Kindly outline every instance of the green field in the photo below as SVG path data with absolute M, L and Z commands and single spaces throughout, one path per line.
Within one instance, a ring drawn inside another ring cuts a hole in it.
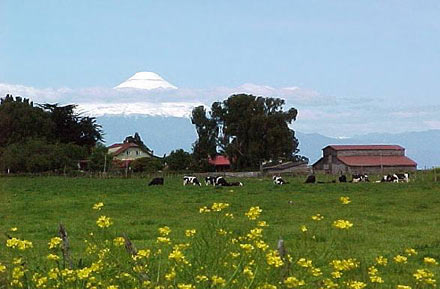
M 171 235 L 174 243 L 185 242 L 185 230 L 194 228 L 201 234 L 205 231 L 203 239 L 209 249 L 199 248 L 205 257 L 189 252 L 187 258 L 196 261 L 201 259 L 214 260 L 218 250 L 227 250 L 218 241 L 223 235 L 214 236 L 221 225 L 233 235 L 242 236 L 254 227 L 244 214 L 253 206 L 259 206 L 262 210 L 259 220 L 265 220 L 270 226 L 264 228 L 264 239 L 271 249 L 276 249 L 278 238 L 284 239 L 286 247 L 292 258 L 292 264 L 287 270 L 298 278 L 305 281 L 305 285 L 296 284 L 303 288 L 332 288 L 322 282 L 333 270 L 329 264 L 332 260 L 339 259 L 356 258 L 360 264 L 358 268 L 346 273 L 342 279 L 332 279 L 342 288 L 364 288 L 348 283 L 352 280 L 363 281 L 370 288 L 395 288 L 400 284 L 406 284 L 412 288 L 433 288 L 429 281 L 417 281 L 413 274 L 417 269 L 428 268 L 438 278 L 440 265 L 424 264 L 424 257 L 433 257 L 440 263 L 440 185 L 431 181 L 419 179 L 408 184 L 401 183 L 397 184 L 389 183 L 303 184 L 303 178 L 287 178 L 290 184 L 283 186 L 275 186 L 270 179 L 245 179 L 243 187 L 224 188 L 183 186 L 180 178 L 165 178 L 165 186 L 147 187 L 148 180 L 140 178 L 116 179 L 45 177 L 2 177 L 0 181 L 0 240 L 0 262 L 8 267 L 3 277 L 4 287 L 10 286 L 11 279 L 6 273 L 14 266 L 11 260 L 18 255 L 28 259 L 30 271 L 45 272 L 51 268 L 48 260 L 36 265 L 38 259 L 44 260 L 50 252 L 47 244 L 50 238 L 58 235 L 58 226 L 61 222 L 66 227 L 71 245 L 71 252 L 75 268 L 79 269 L 87 264 L 88 257 L 84 256 L 85 239 L 92 239 L 100 245 L 125 233 L 138 249 L 157 247 L 158 228 L 168 226 L 172 231 Z M 209 288 L 219 286 L 230 288 L 265 288 L 263 284 L 274 284 L 280 288 L 294 288 L 287 283 L 283 283 L 286 278 L 257 266 L 254 281 L 244 284 L 231 270 L 217 268 L 222 264 L 216 264 L 209 273 L 223 274 L 227 284 L 196 283 L 188 272 L 179 274 L 174 281 L 164 281 L 157 269 L 151 269 L 158 277 L 151 280 L 154 285 L 144 284 L 145 288 L 158 285 L 178 287 L 178 277 L 183 284 L 193 284 L 198 288 Z M 382 273 L 383 283 L 370 283 L 367 268 L 373 264 L 376 257 L 381 255 L 388 258 L 388 265 Z M 4 246 L 9 236 L 33 242 L 33 248 L 22 252 Z M 229 203 L 229 207 L 221 212 L 204 214 L 199 213 L 199 207 L 210 206 L 215 202 Z M 313 266 L 322 270 L 322 276 L 311 276 L 310 270 L 295 263 L 301 258 L 313 259 Z M 114 283 L 123 288 L 134 288 L 118 279 L 106 278 L 100 276 L 102 283 L 95 288 L 106 288 Z M 96 221 L 101 214 L 110 217 L 114 224 L 105 230 L 97 228 Z M 340 219 L 353 223 L 353 227 L 343 230 L 333 227 L 333 222 Z M 406 266 L 394 262 L 392 258 L 399 254 L 408 258 Z M 92 205 L 101 201 L 105 204 L 101 211 L 93 210 Z M 351 202 L 344 206 L 339 199 L 343 196 L 349 197 Z M 404 251 L 409 248 L 415 249 L 417 255 L 408 256 Z M 235 219 L 225 220 L 223 212 L 233 213 Z M 312 220 L 312 216 L 319 213 L 325 218 L 320 221 Z M 86 283 L 77 282 L 72 287 L 86 287 Z M 307 231 L 300 230 L 305 224 Z M 9 231 L 16 226 L 18 231 Z M 205 241 L 212 237 L 211 243 Z

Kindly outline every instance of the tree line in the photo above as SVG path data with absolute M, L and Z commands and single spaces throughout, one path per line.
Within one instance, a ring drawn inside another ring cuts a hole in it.
M 141 158 L 130 163 L 130 170 L 153 172 L 165 169 L 173 171 L 209 171 L 215 168 L 207 161 L 218 155 L 226 155 L 231 162 L 232 170 L 251 170 L 258 169 L 263 161 L 276 160 L 308 160 L 298 155 L 298 141 L 289 125 L 296 120 L 298 112 L 294 107 L 284 111 L 285 102 L 281 99 L 261 97 L 245 94 L 236 94 L 221 102 L 214 102 L 209 110 L 203 106 L 196 107 L 192 110 L 191 119 L 197 133 L 197 138 L 190 153 L 178 148 L 163 158 Z M 8 95 L 0 101 L 0 170 L 12 172 L 35 172 L 77 170 L 79 160 L 86 160 L 86 169 L 98 171 L 109 170 L 112 164 L 112 156 L 108 155 L 107 148 L 103 145 L 104 133 L 94 117 L 84 116 L 76 112 L 76 105 L 35 104 L 30 99 Z M 125 142 L 134 142 L 145 150 L 149 150 L 137 133 L 133 136 L 126 137 Z

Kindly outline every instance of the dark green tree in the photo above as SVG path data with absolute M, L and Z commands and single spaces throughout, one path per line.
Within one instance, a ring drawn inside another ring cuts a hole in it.
M 192 112 L 191 120 L 195 127 L 198 135 L 198 139 L 196 141 L 193 145 L 193 157 L 196 163 L 200 167 L 206 167 L 208 157 L 214 157 L 217 153 L 217 142 L 218 132 L 219 132 L 216 119 L 207 117 L 206 110 L 203 106 L 199 106 L 194 108 Z
M 295 155 L 298 151 L 298 141 L 295 136 L 294 131 L 290 129 L 288 125 L 295 121 L 297 116 L 297 109 L 291 108 L 287 111 L 283 111 L 284 100 L 277 98 L 267 98 L 244 94 L 233 95 L 223 102 L 216 102 L 212 104 L 210 118 L 206 117 L 205 111 L 199 108 L 193 109 L 193 119 L 199 120 L 193 121 L 199 134 L 199 138 L 196 144 L 205 142 L 211 145 L 215 144 L 224 153 L 231 159 L 234 167 L 238 169 L 258 168 L 261 162 L 265 160 L 276 159 L 294 159 Z M 199 133 L 199 128 L 207 128 L 201 132 L 203 133 Z M 205 153 L 200 157 L 206 157 Z M 195 119 L 194 114 L 199 117 Z M 200 139 L 201 135 L 205 139 Z M 209 124 L 204 126 L 200 124 Z
M 186 152 L 182 149 L 179 149 L 171 152 L 170 155 L 165 158 L 165 161 L 169 169 L 173 171 L 180 171 L 185 170 L 191 167 L 192 163 L 192 157 L 190 153 Z

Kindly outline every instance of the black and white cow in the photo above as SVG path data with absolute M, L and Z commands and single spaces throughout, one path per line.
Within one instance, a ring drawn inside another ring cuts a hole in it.
M 404 174 L 398 173 L 400 174 L 394 174 L 392 175 L 390 174 L 383 176 L 380 182 L 392 182 L 396 183 L 401 182 L 409 182 L 409 174 L 407 173 L 402 173 Z
M 280 177 L 282 176 L 273 176 L 273 183 L 277 185 L 281 185 L 288 184 L 288 182 L 287 182 Z
M 164 178 L 160 177 L 156 177 L 158 178 L 153 178 L 148 185 L 148 186 L 157 185 L 163 185 L 164 183 Z
M 408 183 L 409 181 L 409 174 L 407 173 L 397 173 L 399 174 L 394 174 L 394 176 L 396 176 L 398 180 L 397 182 L 404 182 Z
M 338 179 L 340 183 L 346 183 L 347 181 L 347 179 L 345 175 L 340 175 Z
M 240 182 L 234 182 L 230 183 L 223 177 L 220 176 L 215 179 L 215 186 L 242 186 L 244 185 Z
M 201 186 L 201 184 L 199 180 L 198 181 L 197 177 L 193 176 L 184 176 L 183 179 L 183 185 L 185 186 L 189 184 L 192 185 L 196 185 Z
M 369 182 L 369 179 L 367 174 L 352 174 L 352 181 L 350 181 L 354 183 L 363 182 Z
M 316 183 L 316 179 L 315 175 L 309 175 L 305 181 L 305 183 Z
M 214 186 L 216 185 L 216 181 L 217 177 L 213 176 L 209 176 L 205 177 L 205 182 L 206 186 L 210 185 Z

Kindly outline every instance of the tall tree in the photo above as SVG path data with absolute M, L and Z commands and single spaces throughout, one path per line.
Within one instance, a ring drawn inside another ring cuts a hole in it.
M 202 135 L 206 139 L 210 140 L 209 144 L 215 143 L 232 161 L 235 168 L 258 168 L 260 163 L 265 160 L 274 159 L 292 159 L 298 151 L 298 141 L 295 137 L 294 131 L 290 129 L 288 125 L 295 121 L 297 116 L 297 109 L 291 108 L 287 111 L 283 111 L 284 100 L 277 98 L 267 98 L 244 94 L 233 95 L 223 102 L 216 102 L 212 104 L 211 111 L 211 118 L 206 117 L 205 111 L 200 108 L 193 109 L 193 119 L 200 119 L 195 123 L 199 138 L 196 144 L 203 143 Z M 199 124 L 210 124 L 209 128 L 216 128 L 209 130 Z M 204 133 L 206 130 L 216 132 L 211 134 Z M 206 138 L 208 134 L 213 138 Z
M 217 138 L 219 130 L 217 124 L 216 120 L 213 118 L 208 118 L 206 110 L 203 106 L 199 106 L 194 108 L 192 112 L 191 120 L 195 127 L 198 135 L 198 139 L 196 141 L 193 145 L 193 156 L 196 162 L 200 164 L 210 156 L 214 157 L 217 153 Z

